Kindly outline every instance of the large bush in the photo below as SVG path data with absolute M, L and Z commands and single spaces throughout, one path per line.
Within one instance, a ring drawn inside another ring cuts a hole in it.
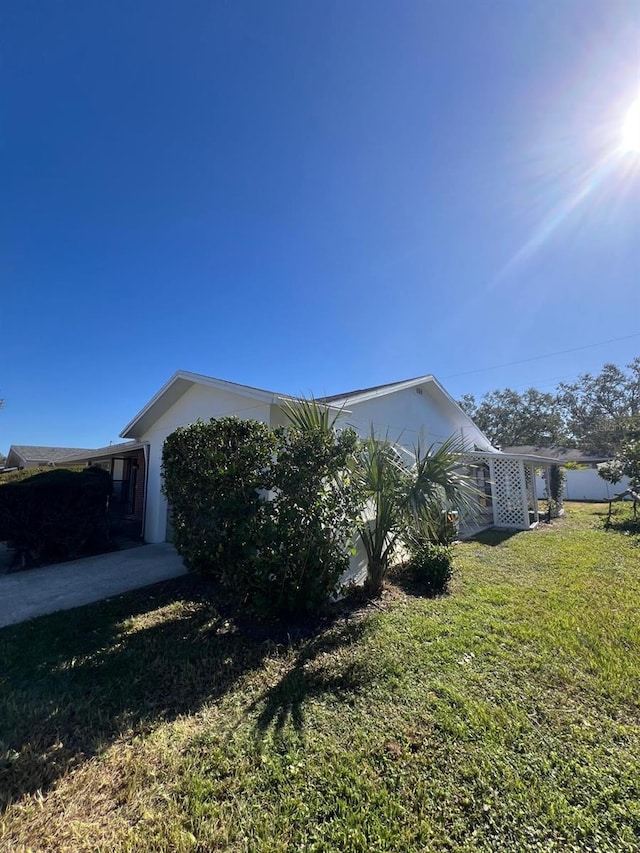
M 166 439 L 163 454 L 164 492 L 172 508 L 174 543 L 190 568 L 219 580 L 231 594 L 237 605 L 261 617 L 293 618 L 320 611 L 335 589 L 349 562 L 349 540 L 354 531 L 358 508 L 355 490 L 349 484 L 346 472 L 357 441 L 352 429 L 337 434 L 327 419 L 311 417 L 308 421 L 299 420 L 286 429 L 273 430 L 257 422 L 228 418 L 197 423 L 177 430 Z M 315 404 L 310 403 L 307 411 L 313 413 Z
M 85 469 L 54 469 L 43 472 L 18 472 L 0 483 L 0 541 L 8 541 L 18 552 L 23 565 L 45 561 L 73 558 L 87 552 L 102 550 L 108 545 L 108 527 L 107 520 L 108 500 L 111 490 L 111 479 L 108 473 L 94 467 Z
M 349 543 L 354 533 L 359 508 L 357 494 L 346 472 L 357 442 L 356 433 L 349 429 L 337 434 L 330 428 L 293 426 L 278 433 L 277 459 L 274 468 L 274 495 L 266 509 L 266 519 L 261 531 L 260 549 L 251 581 L 251 600 L 254 610 L 260 615 L 274 615 L 286 618 L 307 614 L 317 614 L 324 606 L 349 566 Z
M 214 577 L 230 588 L 243 588 L 246 584 L 245 578 L 256 556 L 264 514 L 265 497 L 273 482 L 273 456 L 276 446 L 276 435 L 265 425 L 256 421 L 227 417 L 205 423 L 201 421 L 179 428 L 166 439 L 163 450 L 164 493 L 171 507 L 173 530 L 173 543 L 189 568 L 206 576 Z

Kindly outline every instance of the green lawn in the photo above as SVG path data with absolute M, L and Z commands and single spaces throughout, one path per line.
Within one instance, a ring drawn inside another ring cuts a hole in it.
M 286 645 L 250 638 L 220 617 L 192 578 L 0 631 L 0 798 L 7 808 L 0 820 L 0 850 L 113 851 L 421 851 L 636 851 L 640 850 L 640 539 L 621 530 L 603 531 L 603 505 L 569 505 L 568 518 L 530 533 L 489 537 L 455 546 L 456 579 L 448 596 L 428 600 L 401 585 L 391 585 L 377 605 L 343 618 L 311 640 Z

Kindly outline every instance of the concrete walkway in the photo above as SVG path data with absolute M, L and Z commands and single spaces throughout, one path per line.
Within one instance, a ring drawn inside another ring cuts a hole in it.
M 45 567 L 0 576 L 0 627 L 21 622 L 34 617 L 83 605 L 185 574 L 186 570 L 172 545 L 168 543 L 161 543 L 124 550 Z

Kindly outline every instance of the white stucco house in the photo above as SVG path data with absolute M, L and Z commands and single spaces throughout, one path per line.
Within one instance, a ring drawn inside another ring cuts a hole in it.
M 427 375 L 323 398 L 322 402 L 340 412 L 339 423 L 352 426 L 362 436 L 369 436 L 373 427 L 375 434 L 385 437 L 410 450 L 419 442 L 422 447 L 440 443 L 453 434 L 461 436 L 468 448 L 468 462 L 482 494 L 480 525 L 525 530 L 538 523 L 538 506 L 535 485 L 535 468 L 554 461 L 526 454 L 506 454 L 494 448 L 486 437 L 433 376 Z M 168 506 L 161 490 L 162 482 L 161 460 L 164 441 L 176 428 L 201 420 L 230 416 L 255 419 L 271 426 L 279 426 L 287 423 L 281 407 L 284 401 L 292 402 L 292 397 L 207 376 L 179 370 L 169 380 L 124 428 L 120 437 L 134 442 L 143 449 L 144 503 L 144 539 L 148 542 L 161 542 L 167 538 Z

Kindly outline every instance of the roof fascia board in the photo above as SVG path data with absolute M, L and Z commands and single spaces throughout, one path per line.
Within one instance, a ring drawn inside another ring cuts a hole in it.
M 445 399 L 448 404 L 453 407 L 457 414 L 462 415 L 468 425 L 476 429 L 486 441 L 489 447 L 494 447 L 488 438 L 479 428 L 472 419 L 459 405 L 440 383 L 431 373 L 411 380 L 402 381 L 384 388 L 354 396 L 345 395 L 343 399 L 353 405 L 354 404 L 377 398 L 425 384 L 432 384 L 440 393 Z
M 346 409 L 344 406 L 333 403 L 328 403 L 324 402 L 320 399 L 314 397 L 306 398 L 302 396 L 298 397 L 294 397 L 286 395 L 274 395 L 276 399 L 273 404 L 278 405 L 281 409 L 285 404 L 290 404 L 294 405 L 301 402 L 306 399 L 307 400 L 315 402 L 320 408 L 339 414 L 351 414 L 350 410 Z
M 170 378 L 124 428 L 120 433 L 120 437 L 127 438 L 129 433 L 135 426 L 161 398 L 166 392 L 180 377 L 181 371 L 176 371 Z
M 491 451 L 466 451 L 464 455 L 479 457 L 488 456 L 492 456 L 505 459 L 519 460 L 541 465 L 563 465 L 558 460 L 553 458 L 526 454 L 506 453 L 495 449 Z
M 270 404 L 277 401 L 278 395 L 274 392 L 256 388 L 236 383 L 186 371 L 178 371 L 176 377 L 182 378 L 195 384 L 201 384 L 219 390 L 226 390 L 236 394 Z
M 95 459 L 104 458 L 112 456 L 116 457 L 120 454 L 124 454 L 142 449 L 148 443 L 141 441 L 131 441 L 129 446 L 121 444 L 99 448 L 86 453 L 68 457 L 64 457 L 55 464 L 68 463 L 75 461 L 81 461 L 87 459 Z
M 7 460 L 12 453 L 24 464 L 29 461 L 12 445 L 9 450 L 7 456 Z
M 342 400 L 352 405 L 388 395 L 403 390 L 418 386 L 434 380 L 433 375 L 426 375 L 421 377 L 392 384 L 386 387 L 354 395 L 346 394 L 344 396 L 334 400 L 334 404 Z
M 124 428 L 120 433 L 121 438 L 136 438 L 131 434 L 137 425 L 163 397 L 176 382 L 181 380 L 218 390 L 224 390 L 268 404 L 277 404 L 279 398 L 276 393 L 202 375 L 178 369 L 173 375 L 138 413 Z

